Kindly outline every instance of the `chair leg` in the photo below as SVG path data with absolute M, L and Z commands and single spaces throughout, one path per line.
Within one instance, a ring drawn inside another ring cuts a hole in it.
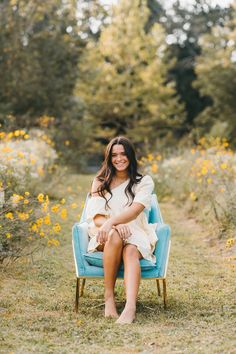
M 160 286 L 159 279 L 156 279 L 157 288 L 158 294 L 158 296 L 161 296 L 161 291 Z
M 166 279 L 163 279 L 163 295 L 164 305 L 164 309 L 168 308 L 167 307 L 167 296 L 166 283 Z
M 80 284 L 80 280 L 81 279 L 77 278 L 76 285 L 76 291 L 75 306 L 75 310 L 77 314 L 78 312 L 79 296 Z
M 86 279 L 82 279 L 82 283 L 80 295 L 82 297 L 84 293 L 84 290 Z

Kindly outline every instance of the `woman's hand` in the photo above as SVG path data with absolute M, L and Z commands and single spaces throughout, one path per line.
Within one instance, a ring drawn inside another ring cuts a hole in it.
M 108 219 L 108 220 L 104 222 L 102 226 L 99 229 L 96 238 L 97 242 L 101 243 L 99 244 L 104 244 L 108 239 L 109 235 L 111 235 L 113 230 L 113 225 L 111 219 Z
M 125 241 L 131 236 L 131 232 L 129 226 L 126 224 L 118 224 L 120 225 L 113 226 L 113 229 L 117 230 L 117 231 L 119 234 L 120 238 L 124 241 Z

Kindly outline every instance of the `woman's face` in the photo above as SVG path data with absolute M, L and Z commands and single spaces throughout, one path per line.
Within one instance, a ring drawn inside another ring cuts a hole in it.
M 127 170 L 127 169 L 129 165 L 129 161 L 127 156 L 125 152 L 124 146 L 121 144 L 115 144 L 114 146 L 113 144 L 111 155 L 112 155 L 111 160 L 112 164 L 115 168 L 117 171 L 121 172 Z

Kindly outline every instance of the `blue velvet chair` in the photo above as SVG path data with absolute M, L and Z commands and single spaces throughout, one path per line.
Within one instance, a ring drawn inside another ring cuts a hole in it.
M 83 296 L 85 282 L 86 279 L 103 279 L 104 276 L 102 256 L 103 258 L 103 252 L 87 253 L 88 239 L 86 216 L 86 206 L 89 195 L 86 200 L 82 215 L 81 216 L 80 222 L 74 225 L 72 231 L 72 241 L 75 264 L 76 272 L 76 292 L 75 309 L 77 313 L 78 311 L 79 296 Z M 158 237 L 158 241 L 154 253 L 156 257 L 156 263 L 142 259 L 140 260 L 141 272 L 141 279 L 152 279 L 156 280 L 158 295 L 161 296 L 160 281 L 163 281 L 163 292 L 164 308 L 166 308 L 167 299 L 166 280 L 169 254 L 171 242 L 170 237 L 170 225 L 164 224 L 156 196 L 154 193 L 152 197 L 151 207 L 150 211 L 145 210 L 149 223 L 158 223 L 156 231 Z M 117 275 L 117 278 L 123 278 L 124 272 L 123 265 L 122 263 Z M 82 281 L 81 292 L 80 289 L 80 279 Z

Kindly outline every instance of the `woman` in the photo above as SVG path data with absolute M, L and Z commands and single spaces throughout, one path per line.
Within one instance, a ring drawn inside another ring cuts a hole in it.
M 153 253 L 157 241 L 157 237 L 155 232 L 156 224 L 148 224 L 147 218 L 144 209 L 149 209 L 151 202 L 151 196 L 154 186 L 152 178 L 149 175 L 143 176 L 137 171 L 137 161 L 134 148 L 130 141 L 124 137 L 116 137 L 110 141 L 106 149 L 104 161 L 101 168 L 92 184 L 91 195 L 87 208 L 87 219 L 89 223 L 88 231 L 90 238 L 87 252 L 104 251 L 103 259 L 105 290 L 105 317 L 111 317 L 118 318 L 116 322 L 121 324 L 126 323 L 131 323 L 135 320 L 136 305 L 141 273 L 139 259 L 144 258 L 152 261 L 156 261 Z M 114 290 L 117 272 L 123 259 L 124 265 L 124 279 L 126 294 L 126 304 L 124 309 L 119 318 L 116 308 L 114 294 Z

